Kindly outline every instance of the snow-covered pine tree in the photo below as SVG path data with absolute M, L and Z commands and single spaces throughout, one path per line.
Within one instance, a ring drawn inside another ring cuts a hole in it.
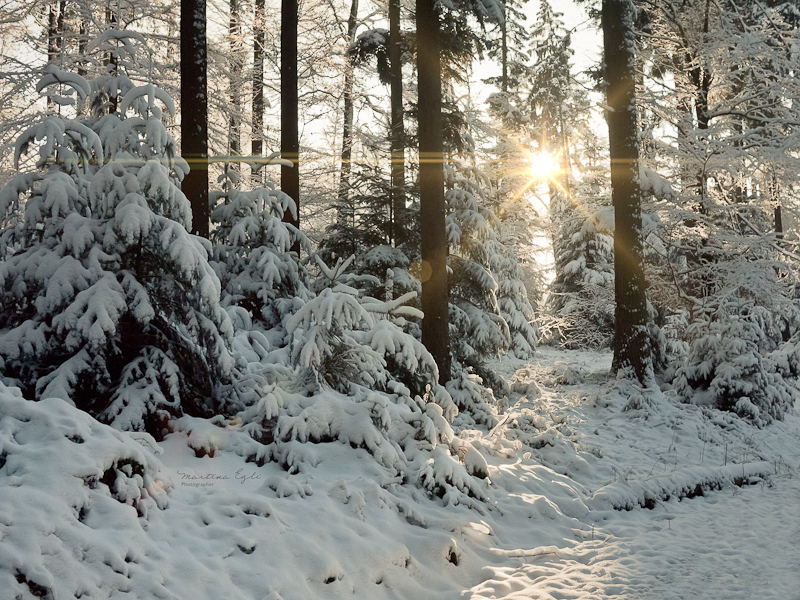
M 794 405 L 797 391 L 794 383 L 800 373 L 800 344 L 796 335 L 788 341 L 782 338 L 784 331 L 775 325 L 776 319 L 771 307 L 746 297 L 730 297 L 722 303 L 697 307 L 698 313 L 686 330 L 689 350 L 674 379 L 675 388 L 685 402 L 710 405 L 720 409 L 732 411 L 762 427 L 774 419 L 782 419 L 786 411 Z M 799 314 L 796 307 L 790 307 L 795 328 Z
M 243 323 L 258 322 L 264 330 L 280 326 L 284 318 L 309 298 L 309 276 L 293 248 L 298 243 L 306 252 L 310 252 L 310 245 L 305 235 L 293 225 L 283 220 L 283 215 L 288 212 L 295 214 L 297 209 L 293 199 L 272 185 L 248 191 L 237 190 L 237 171 L 227 171 L 223 190 L 211 194 L 211 217 L 212 265 L 222 284 L 222 304 L 235 314 L 239 308 L 247 312 L 236 321 Z
M 594 133 L 587 131 L 582 134 L 582 147 L 577 147 L 573 155 L 582 172 L 581 180 L 573 186 L 571 197 L 556 207 L 557 213 L 553 215 L 555 276 L 549 288 L 545 314 L 542 318 L 542 328 L 548 342 L 570 348 L 596 348 L 609 346 L 613 337 L 614 325 L 613 212 L 610 207 L 610 194 L 605 169 L 600 166 L 599 141 Z
M 227 449 L 236 451 L 257 462 L 276 461 L 292 474 L 313 467 L 318 444 L 343 444 L 364 450 L 393 477 L 398 475 L 450 503 L 470 503 L 486 497 L 475 477 L 486 477 L 486 463 L 472 444 L 455 435 L 451 423 L 459 411 L 447 390 L 438 384 L 437 364 L 418 339 L 404 331 L 410 319 L 418 322 L 422 314 L 410 305 L 414 292 L 383 301 L 366 295 L 359 289 L 363 284 L 374 285 L 373 277 L 354 274 L 350 269 L 352 258 L 329 267 L 317 257 L 320 276 L 310 287 L 319 292 L 294 305 L 281 324 L 266 332 L 255 323 L 253 329 L 236 335 L 237 360 L 232 391 L 239 406 L 233 419 L 248 436 L 222 436 Z M 228 421 L 220 416 L 209 421 L 185 417 L 176 425 L 189 434 L 191 443 L 197 453 L 214 451 L 219 426 L 227 427 Z
M 518 263 L 501 244 L 501 224 L 494 212 L 487 207 L 485 188 L 490 186 L 488 178 L 477 165 L 474 159 L 474 143 L 471 136 L 465 135 L 464 144 L 468 150 L 460 163 L 453 163 L 446 166 L 448 212 L 447 225 L 450 248 L 449 264 L 451 271 L 451 317 L 454 360 L 463 368 L 471 368 L 499 393 L 505 393 L 505 386 L 481 365 L 488 356 L 511 349 L 521 358 L 531 356 L 536 346 L 538 336 L 533 320 L 533 310 L 528 300 Z
M 219 304 L 220 283 L 207 261 L 208 246 L 188 233 L 190 207 L 178 184 L 188 169 L 166 128 L 163 110 L 174 114 L 172 99 L 149 82 L 134 83 L 125 72 L 126 59 L 144 46 L 144 39 L 136 32 L 107 30 L 88 49 L 113 54 L 106 74 L 90 82 L 50 66 L 38 89 L 57 87 L 66 106 L 77 93 L 92 109 L 76 119 L 59 114 L 45 114 L 18 138 L 15 161 L 29 151 L 39 154 L 34 170 L 19 173 L 0 191 L 1 236 L 0 286 L 3 290 L 0 317 L 0 365 L 4 377 L 21 386 L 28 398 L 60 397 L 121 429 L 146 429 L 159 436 L 167 415 L 212 413 L 218 402 L 215 391 L 229 376 L 232 363 L 229 348 L 232 331 L 230 320 Z
M 747 3 L 731 4 L 736 10 L 707 11 L 706 3 L 689 3 L 679 12 L 653 7 L 647 23 L 663 43 L 650 50 L 643 88 L 648 95 L 646 102 L 663 121 L 675 124 L 675 140 L 663 144 L 647 141 L 649 168 L 666 171 L 674 193 L 657 195 L 654 235 L 658 235 L 659 258 L 651 263 L 651 281 L 658 286 L 659 309 L 680 326 L 669 326 L 679 366 L 674 382 L 685 401 L 707 403 L 737 412 L 761 423 L 780 417 L 791 402 L 796 365 L 794 338 L 797 332 L 796 259 L 784 244 L 780 209 L 792 201 L 790 174 L 797 171 L 796 139 L 799 107 L 789 99 L 798 95 L 798 81 L 794 74 L 799 31 L 782 6 L 779 10 Z M 647 77 L 660 78 L 670 71 L 674 85 L 648 85 Z

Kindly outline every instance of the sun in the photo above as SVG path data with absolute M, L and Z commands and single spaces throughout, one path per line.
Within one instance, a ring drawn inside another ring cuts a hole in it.
M 528 166 L 529 176 L 536 181 L 544 181 L 549 179 L 553 179 L 559 168 L 558 162 L 555 156 L 545 150 L 543 150 L 535 154 L 532 154 Z

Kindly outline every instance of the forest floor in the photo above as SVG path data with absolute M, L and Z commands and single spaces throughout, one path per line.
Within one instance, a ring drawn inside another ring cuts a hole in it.
M 507 363 L 505 374 L 520 389 L 533 382 L 535 386 L 509 409 L 521 430 L 520 415 L 560 432 L 564 448 L 545 446 L 535 456 L 514 466 L 495 479 L 513 498 L 519 485 L 505 476 L 520 480 L 548 468 L 569 478 L 563 484 L 577 495 L 573 503 L 588 507 L 588 512 L 568 509 L 569 502 L 555 500 L 554 522 L 573 515 L 573 538 L 566 534 L 549 549 L 531 544 L 542 520 L 534 515 L 525 535 L 515 534 L 513 524 L 506 533 L 514 542 L 498 544 L 497 554 L 516 559 L 490 568 L 485 581 L 472 587 L 462 598 L 588 599 L 606 597 L 649 600 L 708 599 L 800 599 L 800 419 L 795 409 L 784 421 L 759 430 L 726 414 L 670 401 L 669 392 L 653 405 L 637 410 L 623 410 L 628 400 L 608 390 L 609 353 L 559 352 L 544 347 L 530 364 Z M 544 492 L 546 499 L 558 497 Z
M 723 599 L 800 600 L 800 416 L 795 409 L 782 420 L 760 430 L 726 413 L 679 403 L 661 391 L 629 411 L 630 398 L 609 380 L 610 353 L 540 349 L 530 362 L 504 358 L 494 365 L 514 389 L 492 431 L 466 430 L 459 435 L 473 440 L 489 464 L 485 501 L 453 506 L 390 479 L 367 452 L 340 443 L 320 444 L 308 469 L 291 476 L 272 463 L 259 467 L 230 452 L 197 458 L 184 433 L 171 433 L 152 456 L 169 488 L 167 504 L 141 518 L 133 509 L 57 476 L 85 457 L 64 458 L 51 473 L 41 454 L 32 453 L 9 474 L 8 500 L 0 510 L 0 600 L 23 598 L 168 598 L 172 600 L 376 600 L 591 599 L 609 597 L 631 600 Z M 58 422 L 80 430 L 73 415 L 53 405 Z M 76 446 L 74 432 L 64 448 L 89 453 L 89 443 Z M 35 490 L 50 496 L 47 505 Z M 26 468 L 37 477 L 26 479 Z

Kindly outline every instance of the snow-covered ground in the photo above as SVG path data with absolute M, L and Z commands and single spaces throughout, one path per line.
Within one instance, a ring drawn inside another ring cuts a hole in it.
M 309 468 L 292 476 L 273 464 L 258 466 L 226 451 L 197 457 L 186 432 L 176 431 L 157 447 L 100 425 L 59 400 L 30 404 L 0 385 L 0 598 L 125 598 L 303 600 L 348 598 L 358 600 L 440 600 L 505 598 L 744 599 L 800 600 L 800 418 L 794 410 L 783 421 L 758 430 L 727 414 L 675 403 L 663 394 L 633 410 L 622 410 L 631 402 L 608 382 L 610 354 L 560 351 L 542 348 L 529 363 L 504 358 L 495 368 L 511 381 L 514 392 L 493 431 L 462 431 L 461 435 L 473 440 L 489 463 L 488 502 L 450 506 L 388 476 L 366 452 L 340 443 L 298 445 L 298 452 L 309 452 Z M 233 427 L 219 430 L 219 437 L 242 435 Z

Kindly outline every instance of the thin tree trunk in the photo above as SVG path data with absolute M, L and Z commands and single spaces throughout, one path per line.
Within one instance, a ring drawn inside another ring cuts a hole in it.
M 298 101 L 297 43 L 298 25 L 298 0 L 282 0 L 281 7 L 281 157 L 292 162 L 291 166 L 281 165 L 281 189 L 294 200 L 296 207 L 294 214 L 290 211 L 284 214 L 284 220 L 299 228 L 299 210 L 300 206 L 299 187 L 299 124 Z M 295 242 L 293 249 L 299 252 L 299 242 Z
M 79 58 L 77 72 L 81 77 L 86 77 L 87 73 L 85 58 L 86 60 L 86 53 L 88 45 L 88 32 L 89 26 L 87 17 L 82 17 L 79 26 L 79 33 L 78 50 Z
M 694 102 L 697 127 L 700 132 L 708 131 L 710 121 L 709 110 L 709 95 L 711 84 L 711 74 L 708 68 L 700 62 L 699 57 L 693 57 L 687 53 L 687 61 L 694 66 L 689 73 L 695 89 L 695 95 Z M 699 211 L 703 216 L 708 213 L 707 202 L 707 185 L 705 169 L 700 167 L 697 175 L 700 204 Z M 703 39 L 705 39 L 709 32 L 710 12 L 711 0 L 706 0 L 703 30 Z
M 507 35 L 507 28 L 505 19 L 501 25 L 501 61 L 502 65 L 501 84 L 501 91 L 505 94 L 508 90 L 508 58 Z
M 58 56 L 57 40 L 58 36 L 57 21 L 58 17 L 57 10 L 57 4 L 51 3 L 48 7 L 48 29 L 47 33 L 48 39 L 48 63 L 55 63 Z
M 635 101 L 635 58 L 633 33 L 630 28 L 633 21 L 633 3 L 629 0 L 602 0 L 602 24 L 604 40 L 605 72 L 607 103 L 610 109 L 607 113 L 611 167 L 612 201 L 615 212 L 614 248 L 615 262 L 615 297 L 616 301 L 613 370 L 630 368 L 638 382 L 645 383 L 652 368 L 652 361 L 647 328 L 647 316 L 644 273 L 642 263 L 641 218 L 641 194 L 639 175 L 637 111 Z
M 181 138 L 182 154 L 190 166 L 190 171 L 185 177 L 182 183 L 182 190 L 190 201 L 192 213 L 192 233 L 208 238 L 209 230 L 208 182 L 208 134 L 207 111 L 207 53 L 206 30 L 206 0 L 181 0 Z
M 255 157 L 262 157 L 263 148 L 264 94 L 264 61 L 266 36 L 265 35 L 265 0 L 255 0 L 254 7 L 254 36 L 253 57 L 254 61 L 252 81 L 252 117 L 251 126 L 252 130 L 251 145 L 251 154 Z M 255 187 L 260 187 L 264 184 L 262 171 L 260 168 L 252 173 L 252 182 Z
M 47 31 L 48 47 L 48 63 L 53 64 L 57 64 L 63 52 L 64 14 L 66 9 L 65 0 L 58 2 L 54 2 L 48 5 L 48 27 Z M 48 96 L 47 103 L 49 108 L 55 107 L 55 102 Z
M 448 287 L 446 263 L 448 250 L 446 231 L 446 204 L 444 192 L 442 114 L 441 64 L 439 30 L 439 20 L 434 0 L 416 0 L 417 21 L 419 150 L 420 170 L 420 199 L 421 267 L 422 291 L 421 304 L 424 315 L 422 323 L 422 341 L 435 360 L 439 368 L 439 382 L 443 384 L 450 380 L 450 350 L 448 304 Z
M 780 199 L 779 184 L 775 172 L 769 174 L 768 187 L 770 200 L 774 205 L 774 229 L 777 239 L 783 239 L 784 235 L 784 231 L 782 215 L 782 207 Z
M 231 104 L 229 118 L 228 145 L 228 154 L 232 156 L 239 155 L 241 151 L 240 120 L 241 108 L 241 94 L 240 87 L 242 82 L 241 77 L 242 66 L 241 47 L 241 18 L 239 0 L 230 0 L 229 31 L 230 56 L 229 61 L 229 96 Z M 238 163 L 233 163 L 232 169 L 236 170 L 240 169 Z
M 111 29 L 118 29 L 119 24 L 118 23 L 117 15 L 111 8 L 110 4 L 107 4 L 105 14 L 107 27 Z M 104 66 L 109 66 L 114 60 L 114 72 L 117 73 L 118 69 L 117 58 L 112 56 L 111 52 L 107 50 L 104 52 L 103 59 Z M 108 114 L 113 114 L 116 112 L 119 100 L 120 99 L 116 96 L 108 98 Z
M 355 68 L 354 59 L 348 55 L 344 83 L 343 130 L 339 189 L 338 194 L 340 203 L 346 203 L 349 194 L 353 139 L 354 109 L 353 97 Z M 346 40 L 348 48 L 354 41 L 357 28 L 358 0 L 352 0 L 347 29 Z
M 405 159 L 404 155 L 405 137 L 403 99 L 402 56 L 402 43 L 400 29 L 400 0 L 389 0 L 389 57 L 390 79 L 390 113 L 391 191 L 390 205 L 391 209 L 391 234 L 392 242 L 396 247 L 403 238 L 403 232 L 405 204 L 404 186 L 405 182 Z

